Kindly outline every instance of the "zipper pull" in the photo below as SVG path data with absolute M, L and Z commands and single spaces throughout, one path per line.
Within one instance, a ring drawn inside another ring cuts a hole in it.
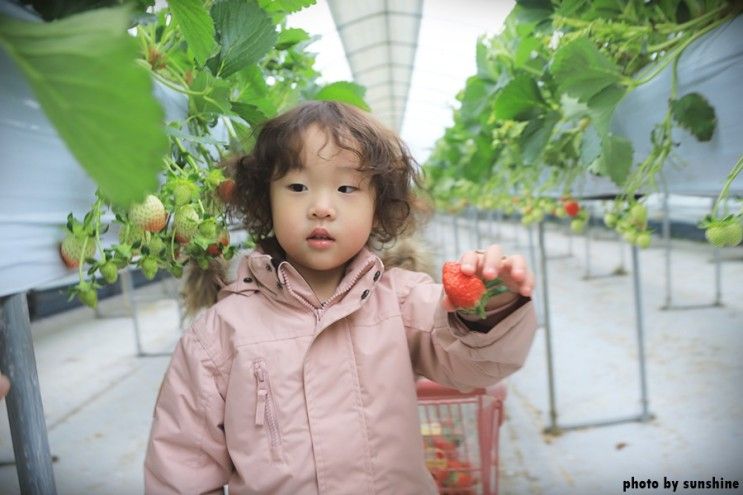
M 255 420 L 255 424 L 258 426 L 263 426 L 265 421 L 266 409 L 266 403 L 268 392 L 265 381 L 264 373 L 260 363 L 256 362 L 254 365 L 254 372 L 257 382 L 257 394 Z

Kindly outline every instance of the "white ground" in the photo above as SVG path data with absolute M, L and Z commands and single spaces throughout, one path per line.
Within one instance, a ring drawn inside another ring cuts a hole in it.
M 658 490 L 634 488 L 625 493 L 673 493 L 663 489 L 663 477 L 676 481 L 736 480 L 743 486 L 743 386 L 743 248 L 722 251 L 721 307 L 672 310 L 659 310 L 666 300 L 664 257 L 658 240 L 654 247 L 639 254 L 647 371 L 648 408 L 655 420 L 568 431 L 558 436 L 542 433 L 550 424 L 545 332 L 540 329 L 525 367 L 508 379 L 507 419 L 501 430 L 501 494 L 622 494 L 623 481 L 659 481 Z M 134 494 L 142 492 L 142 465 L 151 412 L 168 357 L 138 357 L 132 320 L 126 317 L 96 318 L 91 310 L 79 309 L 36 322 L 32 326 L 41 388 L 59 494 Z M 569 239 L 562 229 L 548 228 L 547 237 L 550 313 L 558 426 L 633 416 L 642 412 L 632 275 L 608 276 L 621 264 L 631 272 L 630 252 L 604 233 L 596 232 L 587 258 L 583 237 Z M 703 244 L 673 241 L 673 305 L 706 304 L 715 300 L 714 267 L 711 248 Z M 180 335 L 177 306 L 160 284 L 138 290 L 143 347 L 149 352 L 170 351 Z M 433 225 L 428 234 L 440 258 L 456 258 L 455 240 L 448 217 Z M 509 253 L 521 252 L 529 256 L 527 232 L 519 226 L 503 224 L 499 241 Z M 20 493 L 14 466 L 0 467 L 0 495 Z M 0 461 L 13 459 L 5 409 L 0 407 Z M 127 306 L 120 296 L 102 302 L 102 314 L 121 313 Z M 476 238 L 463 224 L 459 237 L 460 249 L 474 245 Z M 743 487 L 733 490 L 683 490 L 681 484 L 675 493 L 743 493 Z M 489 227 L 481 225 L 481 244 L 488 242 Z M 585 280 L 589 259 L 592 278 Z

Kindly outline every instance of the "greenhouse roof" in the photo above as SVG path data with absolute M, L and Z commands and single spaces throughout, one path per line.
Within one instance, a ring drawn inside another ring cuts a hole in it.
M 339 0 L 329 0 L 328 4 L 341 40 L 355 81 L 367 88 L 366 100 L 376 115 L 385 123 L 399 132 L 401 127 L 409 92 L 417 47 L 423 4 L 423 0 L 402 0 L 391 3 L 387 0 L 378 0 L 363 2 L 350 2 Z

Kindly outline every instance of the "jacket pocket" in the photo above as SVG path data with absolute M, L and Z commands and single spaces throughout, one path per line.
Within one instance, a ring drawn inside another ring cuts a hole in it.
M 265 360 L 259 359 L 253 362 L 254 375 L 256 379 L 256 391 L 257 395 L 256 400 L 255 423 L 255 427 L 265 429 L 268 435 L 272 458 L 276 461 L 282 461 L 282 441 L 278 418 L 278 413 L 274 396 L 272 392 L 268 370 Z

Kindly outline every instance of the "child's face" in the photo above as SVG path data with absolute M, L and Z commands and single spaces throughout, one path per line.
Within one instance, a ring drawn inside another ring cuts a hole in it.
M 346 263 L 361 250 L 368 240 L 373 224 L 375 194 L 368 177 L 358 170 L 359 161 L 354 153 L 339 148 L 325 132 L 313 125 L 305 131 L 303 138 L 302 169 L 289 171 L 285 176 L 273 181 L 270 186 L 270 195 L 274 232 L 288 259 L 302 275 L 306 277 L 329 271 L 342 271 Z

